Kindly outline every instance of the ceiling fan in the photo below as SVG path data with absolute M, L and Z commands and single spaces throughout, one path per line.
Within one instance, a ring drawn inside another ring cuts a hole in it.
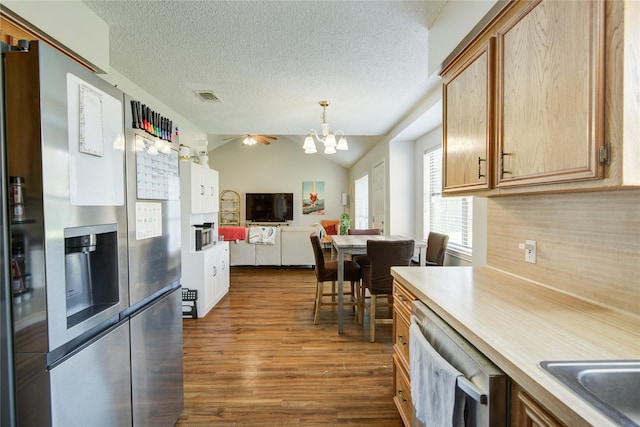
M 253 145 L 259 142 L 265 145 L 270 145 L 270 140 L 274 141 L 277 140 L 277 137 L 267 135 L 253 134 L 246 134 L 242 135 L 239 135 L 223 139 L 225 141 L 237 139 L 242 139 L 242 143 L 245 145 Z

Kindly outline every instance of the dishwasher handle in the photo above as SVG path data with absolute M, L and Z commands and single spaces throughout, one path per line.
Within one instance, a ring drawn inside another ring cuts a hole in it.
M 477 386 L 464 376 L 459 376 L 457 379 L 457 387 L 474 400 L 478 402 L 483 405 L 487 405 L 487 394 L 483 393 Z
M 472 399 L 483 405 L 487 405 L 488 399 L 487 394 L 485 393 L 472 382 L 468 379 L 462 375 L 457 377 L 456 386 Z M 420 319 L 413 314 L 410 316 L 411 323 L 421 324 Z

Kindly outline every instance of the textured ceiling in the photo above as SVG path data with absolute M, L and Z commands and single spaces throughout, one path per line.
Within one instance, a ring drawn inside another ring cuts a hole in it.
M 349 152 L 339 152 L 329 158 L 348 167 L 414 108 L 439 81 L 427 76 L 427 47 L 428 29 L 446 1 L 112 1 L 83 1 L 110 26 L 110 65 L 207 133 L 212 148 L 228 135 L 256 133 L 284 136 L 283 143 L 301 143 L 311 127 L 319 131 L 321 109 L 319 101 L 328 99 L 327 120 L 332 130 L 344 130 L 352 148 Z M 218 103 L 203 103 L 193 92 L 202 90 L 212 91 L 222 100 Z

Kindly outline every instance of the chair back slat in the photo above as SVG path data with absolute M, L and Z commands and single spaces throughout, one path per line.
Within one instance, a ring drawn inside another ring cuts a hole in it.
M 378 228 L 373 228 L 371 229 L 348 229 L 348 234 L 351 235 L 380 235 L 382 231 Z

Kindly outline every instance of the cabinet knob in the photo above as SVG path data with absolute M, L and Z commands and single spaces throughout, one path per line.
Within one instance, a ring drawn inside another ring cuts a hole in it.
M 398 335 L 397 338 L 398 342 L 399 342 L 404 346 L 408 345 L 407 344 L 407 343 L 402 335 Z

